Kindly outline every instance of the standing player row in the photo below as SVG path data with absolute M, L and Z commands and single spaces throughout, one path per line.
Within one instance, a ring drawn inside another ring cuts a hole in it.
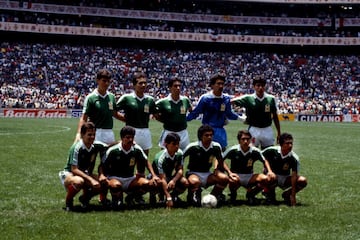
M 122 95 L 116 103 L 114 94 L 108 91 L 111 82 L 111 73 L 106 69 L 100 69 L 96 76 L 97 88 L 85 98 L 83 113 L 79 121 L 75 142 L 79 139 L 81 125 L 87 121 L 92 121 L 97 129 L 96 140 L 109 143 L 115 140 L 112 130 L 113 126 L 113 117 L 125 122 L 126 126 L 131 126 L 136 129 L 135 142 L 141 146 L 147 155 L 152 146 L 151 135 L 149 128 L 149 117 L 153 116 L 159 121 L 163 123 L 163 130 L 158 144 L 162 146 L 166 135 L 170 132 L 174 132 L 180 135 L 182 151 L 189 144 L 189 135 L 187 129 L 187 123 L 202 114 L 202 124 L 210 125 L 215 130 L 214 140 L 220 144 L 223 150 L 227 148 L 227 136 L 224 127 L 229 120 L 241 120 L 248 124 L 256 146 L 263 148 L 274 145 L 275 141 L 271 126 L 273 120 L 277 131 L 277 140 L 281 132 L 279 120 L 277 114 L 277 108 L 274 96 L 265 92 L 266 80 L 258 75 L 253 81 L 254 93 L 232 99 L 228 94 L 224 93 L 225 75 L 221 74 L 215 74 L 211 76 L 209 84 L 211 90 L 200 97 L 194 109 L 188 97 L 181 95 L 182 81 L 178 78 L 173 78 L 168 81 L 169 95 L 155 102 L 154 97 L 145 93 L 147 86 L 147 77 L 142 71 L 134 74 L 132 80 L 134 92 Z M 232 105 L 246 109 L 246 117 L 235 113 L 232 109 Z

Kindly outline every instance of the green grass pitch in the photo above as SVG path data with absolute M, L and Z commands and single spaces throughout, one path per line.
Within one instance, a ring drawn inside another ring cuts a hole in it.
M 360 239 L 360 192 L 357 178 L 360 173 L 359 145 L 360 125 L 355 123 L 328 123 L 282 122 L 282 131 L 291 132 L 295 138 L 294 149 L 301 158 L 301 174 L 308 178 L 308 187 L 298 194 L 298 206 L 292 208 L 284 205 L 274 206 L 226 206 L 216 209 L 191 208 L 166 210 L 161 208 L 151 209 L 127 210 L 119 212 L 105 211 L 92 211 L 84 213 L 63 211 L 65 193 L 57 174 L 65 165 L 69 148 L 74 138 L 78 119 L 10 119 L 0 118 L 0 159 L 1 163 L 0 180 L 0 225 L 1 239 L 279 239 Z M 237 131 L 247 127 L 239 122 L 231 122 L 227 127 L 229 145 L 235 144 Z M 150 160 L 158 150 L 157 141 L 162 128 L 159 123 L 152 121 L 151 126 L 153 137 L 153 148 L 150 153 Z M 189 124 L 190 139 L 196 140 L 196 132 L 200 122 L 194 121 Z M 116 122 L 114 130 L 118 138 L 123 123 Z M 241 189 L 237 197 L 245 200 L 245 191 Z M 91 204 L 97 204 L 95 197 Z M 75 204 L 79 204 L 76 197 Z

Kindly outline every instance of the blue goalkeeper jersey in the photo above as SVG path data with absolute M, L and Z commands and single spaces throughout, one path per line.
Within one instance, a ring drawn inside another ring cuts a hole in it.
M 207 93 L 202 95 L 199 100 L 197 106 L 193 110 L 187 117 L 187 121 L 191 121 L 199 116 L 199 114 L 203 114 L 202 120 L 202 124 L 207 124 L 215 128 L 222 128 L 225 124 L 226 119 L 237 120 L 239 116 L 232 111 L 230 100 L 230 96 L 226 94 L 223 94 L 219 97 L 215 96 L 211 91 Z

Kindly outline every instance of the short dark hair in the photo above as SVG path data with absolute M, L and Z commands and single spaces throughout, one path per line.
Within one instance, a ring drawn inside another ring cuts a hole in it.
M 175 143 L 179 143 L 180 141 L 180 136 L 176 133 L 172 132 L 168 134 L 167 135 L 164 140 L 164 141 L 166 144 Z
M 183 81 L 177 77 L 172 77 L 174 78 L 170 78 L 168 82 L 168 86 L 169 88 L 173 86 L 174 82 L 180 82 L 182 85 Z
M 134 136 L 135 134 L 135 129 L 133 127 L 129 126 L 124 126 L 120 131 L 120 137 L 123 138 L 127 135 L 129 135 Z
M 210 130 L 214 135 L 214 130 L 210 125 L 204 124 L 205 125 L 201 125 L 198 129 L 197 136 L 198 136 L 198 140 L 202 140 L 201 139 L 205 132 L 209 132 Z
M 136 85 L 139 78 L 146 78 L 146 74 L 143 72 L 137 72 L 133 74 L 132 81 L 133 85 Z
M 252 137 L 251 133 L 247 130 L 240 130 L 239 132 L 238 130 L 237 139 L 240 140 L 242 135 L 246 135 L 250 137 L 251 139 Z
M 266 81 L 263 74 L 257 74 L 259 75 L 255 75 L 253 79 L 253 85 L 258 84 L 258 83 L 264 85 L 266 84 Z
M 226 77 L 225 74 L 219 73 L 215 73 L 217 74 L 213 74 L 210 78 L 210 86 L 214 85 L 216 82 L 216 80 L 220 79 L 221 80 L 225 82 L 226 81 Z
M 107 69 L 99 69 L 96 75 L 96 80 L 98 80 L 102 78 L 109 79 L 113 78 L 112 77 L 112 76 L 111 72 Z
M 282 133 L 279 138 L 279 142 L 280 146 L 284 144 L 286 140 L 293 140 L 293 136 L 291 134 L 287 133 Z
M 82 124 L 80 131 L 81 136 L 85 135 L 88 130 L 90 129 L 93 130 L 91 129 L 96 129 L 95 124 L 92 122 L 84 122 L 86 123 Z

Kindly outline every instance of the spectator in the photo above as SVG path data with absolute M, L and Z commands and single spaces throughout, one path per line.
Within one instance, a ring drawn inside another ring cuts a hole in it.
M 197 102 L 199 96 L 208 90 L 205 83 L 213 69 L 214 62 L 228 74 L 225 86 L 229 94 L 237 96 L 252 92 L 251 82 L 254 72 L 262 72 L 267 80 L 267 91 L 275 96 L 278 103 L 279 113 L 303 113 L 312 114 L 325 113 L 332 114 L 346 112 L 359 113 L 360 105 L 359 92 L 360 80 L 360 58 L 355 55 L 329 55 L 281 54 L 266 52 L 223 51 L 219 52 L 208 51 L 178 50 L 168 51 L 152 49 L 126 48 L 111 47 L 46 44 L 47 43 L 27 44 L 16 42 L 9 43 L 3 42 L 0 46 L 0 78 L 2 106 L 8 108 L 15 107 L 17 101 L 19 107 L 36 108 L 81 108 L 86 95 L 94 90 L 97 86 L 92 77 L 97 73 L 92 69 L 106 66 L 113 74 L 113 82 L 109 90 L 118 96 L 131 91 L 131 76 L 138 66 L 142 66 L 148 77 L 149 94 L 160 97 L 167 93 L 167 85 L 163 84 L 163 80 L 172 76 L 174 72 L 182 76 L 184 89 L 183 94 L 188 97 L 193 103 Z M 105 64 L 102 59 L 109 59 Z

